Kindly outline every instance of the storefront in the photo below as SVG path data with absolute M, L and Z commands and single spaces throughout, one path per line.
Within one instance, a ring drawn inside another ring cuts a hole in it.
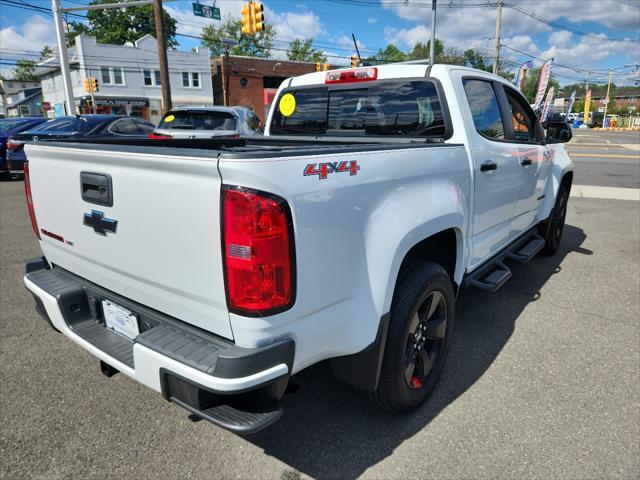
M 95 97 L 95 113 L 100 114 L 127 115 L 137 117 L 149 120 L 151 116 L 149 109 L 149 99 L 145 98 L 113 98 Z M 93 113 L 92 101 L 90 96 L 81 97 L 80 109 L 82 113 L 87 114 Z

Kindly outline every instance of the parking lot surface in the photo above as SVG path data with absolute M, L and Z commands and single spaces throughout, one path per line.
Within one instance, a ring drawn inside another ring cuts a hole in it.
M 416 412 L 404 415 L 383 414 L 348 387 L 334 380 L 324 363 L 298 374 L 301 389 L 286 397 L 283 418 L 271 427 L 245 439 L 203 421 L 192 423 L 185 411 L 122 375 L 104 378 L 94 357 L 52 330 L 35 312 L 32 300 L 22 283 L 24 260 L 40 254 L 27 214 L 22 182 L 0 182 L 0 478 L 65 478 L 355 478 L 640 478 L 640 202 L 576 197 L 570 200 L 562 248 L 556 256 L 535 258 L 529 265 L 513 265 L 513 279 L 493 296 L 473 290 L 463 290 L 458 302 L 454 341 L 445 373 L 430 400 Z M 612 178 L 602 186 L 625 187 Z M 577 172 L 575 183 L 586 176 Z

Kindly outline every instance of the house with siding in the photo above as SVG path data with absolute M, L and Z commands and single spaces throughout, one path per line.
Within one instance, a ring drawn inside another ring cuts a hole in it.
M 161 84 L 156 39 L 150 35 L 144 36 L 133 44 L 121 45 L 100 44 L 94 37 L 78 35 L 74 46 L 68 50 L 74 98 L 78 112 L 86 113 L 125 114 L 144 118 L 156 123 L 161 119 Z M 213 97 L 209 51 L 207 47 L 189 51 L 167 50 L 172 99 L 173 105 L 213 105 Z M 51 114 L 64 114 L 64 91 L 58 57 L 53 57 L 39 63 L 35 72 L 41 81 L 43 100 L 52 106 Z M 85 80 L 92 77 L 98 80 L 98 91 L 91 93 L 86 91 Z

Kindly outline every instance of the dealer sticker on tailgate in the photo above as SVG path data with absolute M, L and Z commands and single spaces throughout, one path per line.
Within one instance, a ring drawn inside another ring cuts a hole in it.
M 133 340 L 139 333 L 138 317 L 128 310 L 108 300 L 102 300 L 102 304 L 105 322 L 107 327 Z

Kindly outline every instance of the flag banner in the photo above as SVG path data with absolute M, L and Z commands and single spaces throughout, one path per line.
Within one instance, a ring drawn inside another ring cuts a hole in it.
M 521 90 L 524 86 L 524 83 L 527 71 L 533 67 L 533 61 L 527 61 L 520 66 L 517 75 L 515 79 L 515 87 Z
M 546 90 L 549 82 L 553 61 L 554 59 L 552 58 L 545 62 L 541 69 L 540 74 L 540 78 L 534 104 L 534 110 L 540 108 Z
M 554 87 L 551 87 L 548 92 L 545 100 L 543 109 L 541 117 L 541 122 L 547 121 L 546 120 L 549 112 L 549 108 L 554 94 Z
M 588 124 L 591 99 L 592 92 L 593 91 L 589 90 L 588 91 L 585 98 L 584 113 L 584 115 L 583 120 L 584 124 Z
M 574 104 L 576 95 L 576 91 L 574 90 L 570 96 L 568 106 L 567 104 L 566 116 L 567 120 L 571 112 Z

